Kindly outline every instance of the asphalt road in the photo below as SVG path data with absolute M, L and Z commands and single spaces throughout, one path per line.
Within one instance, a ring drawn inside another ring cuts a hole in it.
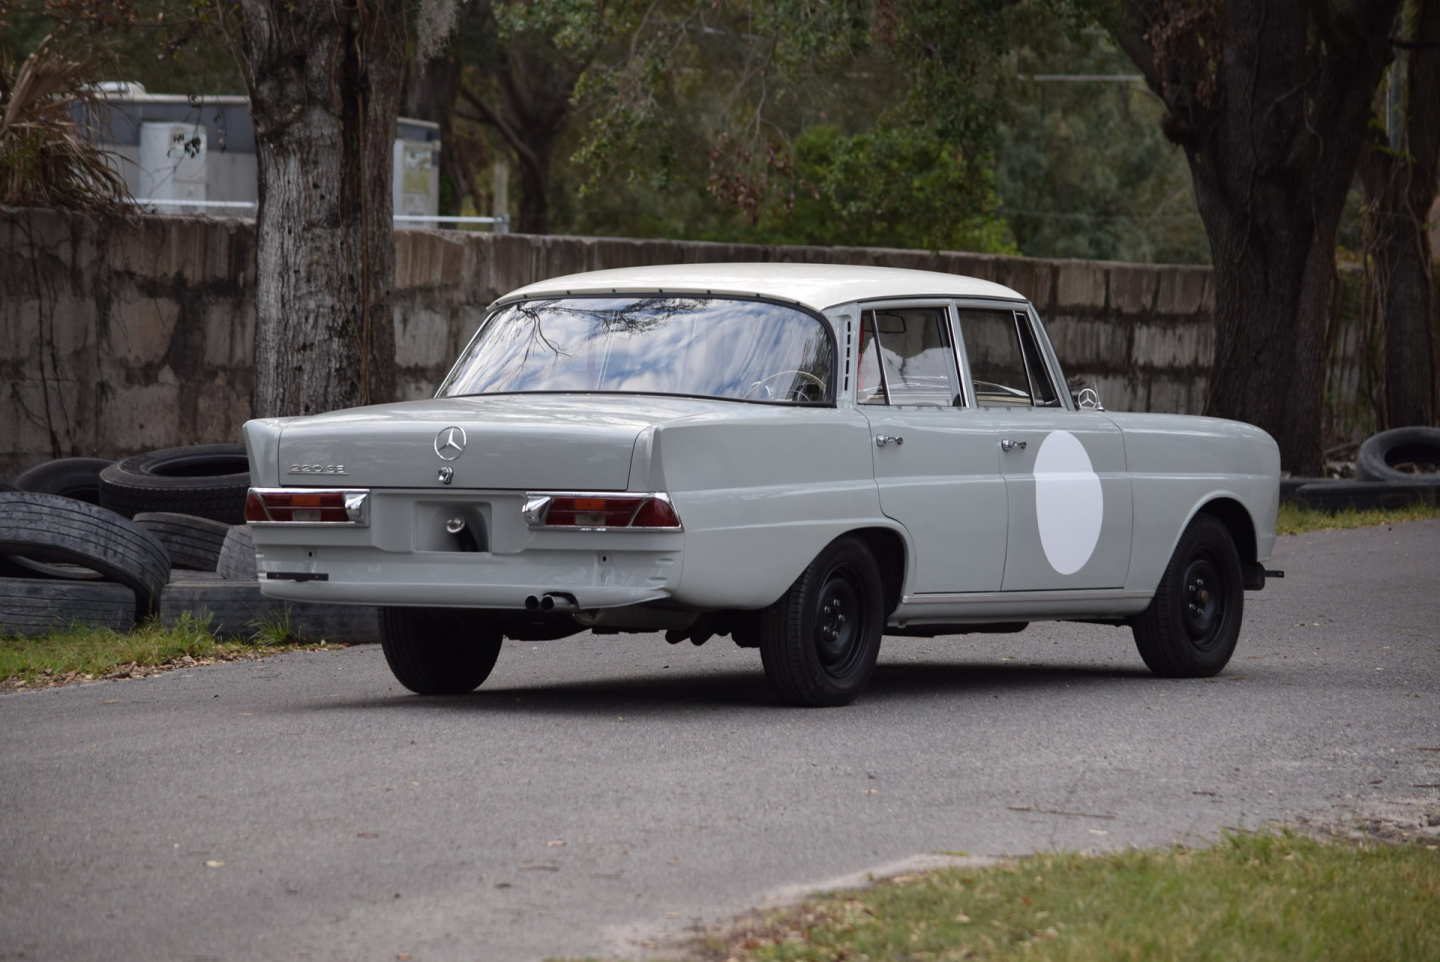
M 872 692 L 846 710 L 788 710 L 769 705 L 757 655 L 722 641 L 671 648 L 655 635 L 508 644 L 488 684 L 471 697 L 423 700 L 397 687 L 376 647 L 312 653 L 0 697 L 0 960 L 534 960 L 550 955 L 640 952 L 636 939 L 735 914 L 783 885 L 803 885 L 930 851 L 1000 854 L 1205 841 L 1224 828 L 1301 817 L 1332 819 L 1382 812 L 1404 818 L 1440 809 L 1440 522 L 1283 538 L 1275 563 L 1290 576 L 1247 598 L 1246 627 L 1232 667 L 1216 680 L 1171 682 L 1147 675 L 1125 630 L 1068 624 L 1036 626 L 1019 635 L 887 640 Z

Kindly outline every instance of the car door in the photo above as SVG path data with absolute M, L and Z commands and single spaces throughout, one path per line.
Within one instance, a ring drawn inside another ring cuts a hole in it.
M 1020 306 L 959 305 L 957 313 L 961 344 L 980 422 L 984 423 L 999 454 L 1007 495 L 1007 545 L 1002 590 L 1033 590 L 1123 588 L 1131 561 L 1132 499 L 1122 434 L 1112 420 L 1099 411 L 1075 409 L 1058 388 L 1059 378 L 1043 347 L 1044 341 L 1033 314 Z
M 857 368 L 857 405 L 870 422 L 876 479 L 883 511 L 906 527 L 912 547 L 912 561 L 906 588 L 908 594 L 999 590 L 1003 579 L 1006 532 L 1006 488 L 1000 473 L 1000 454 L 986 427 L 969 418 L 954 348 L 951 307 L 944 301 L 871 304 L 862 309 Z

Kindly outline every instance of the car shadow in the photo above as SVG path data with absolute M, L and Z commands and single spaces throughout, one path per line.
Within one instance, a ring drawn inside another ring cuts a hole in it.
M 696 673 L 671 672 L 620 678 L 597 678 L 539 686 L 486 686 L 466 695 L 419 697 L 406 692 L 375 698 L 333 699 L 310 706 L 316 709 L 390 709 L 420 711 L 474 711 L 490 713 L 648 717 L 694 713 L 697 709 L 766 708 L 792 713 L 795 709 L 778 704 L 758 665 L 755 670 Z M 936 662 L 909 662 L 901 664 L 881 664 L 857 706 L 900 702 L 941 695 L 963 698 L 1047 688 L 1108 685 L 1123 680 L 1157 679 L 1144 669 L 1085 666 Z

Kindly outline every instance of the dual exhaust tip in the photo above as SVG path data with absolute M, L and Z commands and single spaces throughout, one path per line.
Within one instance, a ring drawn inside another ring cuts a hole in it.
M 579 605 L 574 595 L 564 592 L 547 592 L 538 597 L 534 595 L 528 596 L 525 600 L 525 607 L 527 611 L 551 612 L 556 611 L 578 611 Z

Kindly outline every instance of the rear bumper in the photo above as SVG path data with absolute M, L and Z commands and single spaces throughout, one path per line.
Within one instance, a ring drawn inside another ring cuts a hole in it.
M 474 607 L 525 610 L 527 598 L 557 591 L 573 595 L 579 608 L 588 609 L 629 605 L 668 598 L 679 574 L 679 552 L 600 549 L 587 551 L 564 550 L 536 551 L 507 556 L 478 553 L 432 552 L 400 554 L 361 548 L 303 548 L 263 546 L 256 553 L 262 594 L 278 599 L 348 604 Z

